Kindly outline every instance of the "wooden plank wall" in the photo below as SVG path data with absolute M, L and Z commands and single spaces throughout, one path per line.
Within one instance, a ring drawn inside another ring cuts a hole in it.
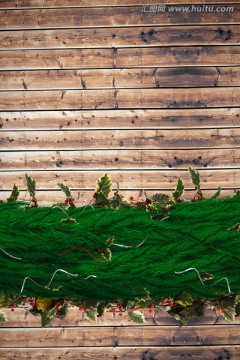
M 41 321 L 29 314 L 26 319 L 24 309 L 15 309 L 14 314 L 8 308 L 7 315 L 10 321 L 0 328 L 0 354 L 1 360 L 17 359 L 36 360 L 44 359 L 57 360 L 62 359 L 81 360 L 85 359 L 92 360 L 106 359 L 115 360 L 177 360 L 181 359 L 206 360 L 240 360 L 240 347 L 239 343 L 240 331 L 240 325 L 227 325 L 222 316 L 217 316 L 216 311 L 209 309 L 203 319 L 197 322 L 191 320 L 189 327 L 179 328 L 176 321 L 160 309 L 154 317 L 147 309 L 143 311 L 146 317 L 145 325 L 137 326 L 123 313 L 121 317 L 116 313 L 108 313 L 95 324 L 90 323 L 78 309 L 72 309 L 65 321 L 54 320 L 49 328 L 39 328 Z
M 240 100 L 240 1 L 188 0 L 188 6 L 207 6 L 233 7 L 233 11 L 218 12 L 167 12 L 169 5 L 185 6 L 186 1 L 154 0 L 0 0 L 0 127 L 1 148 L 0 161 L 0 200 L 8 196 L 14 182 L 20 186 L 22 199 L 28 198 L 24 177 L 26 171 L 36 178 L 38 187 L 38 199 L 45 202 L 64 200 L 56 183 L 66 180 L 79 204 L 91 198 L 96 179 L 105 172 L 109 173 L 114 181 L 118 180 L 123 193 L 137 197 L 141 189 L 146 189 L 149 194 L 159 191 L 172 192 L 178 177 L 183 178 L 187 190 L 185 197 L 191 199 L 193 192 L 187 169 L 190 165 L 201 171 L 203 188 L 207 197 L 212 195 L 219 185 L 223 188 L 222 195 L 229 195 L 239 188 Z M 148 4 L 160 4 L 165 12 L 149 12 Z
M 183 179 L 187 189 L 185 197 L 191 199 L 193 192 L 187 171 L 190 165 L 201 171 L 203 188 L 207 196 L 213 194 L 219 185 L 223 187 L 222 195 L 229 195 L 239 188 L 240 102 L 240 2 L 217 0 L 150 0 L 0 0 L 0 136 L 1 140 L 0 169 L 0 199 L 6 199 L 15 181 L 21 188 L 21 198 L 27 198 L 24 176 L 26 171 L 36 178 L 38 186 L 38 199 L 43 202 L 64 200 L 56 183 L 66 180 L 79 204 L 90 201 L 97 177 L 106 172 L 119 182 L 124 194 L 137 197 L 143 187 L 149 193 L 173 191 L 178 176 Z M 155 318 L 144 309 L 147 320 L 144 326 L 138 327 L 124 315 L 109 313 L 94 326 L 78 311 L 72 309 L 65 321 L 53 323 L 45 329 L 39 328 L 40 322 L 30 315 L 25 319 L 24 310 L 16 309 L 14 313 L 7 309 L 9 322 L 0 328 L 0 356 L 1 360 L 18 359 L 108 359 L 177 360 L 181 359 L 208 360 L 236 360 L 240 358 L 239 325 L 228 325 L 210 309 L 202 321 L 190 323 L 190 327 L 178 329 L 176 321 L 160 311 Z M 169 12 L 141 12 L 143 4 L 167 5 L 217 5 L 234 7 L 234 12 L 223 13 L 193 12 L 189 13 Z

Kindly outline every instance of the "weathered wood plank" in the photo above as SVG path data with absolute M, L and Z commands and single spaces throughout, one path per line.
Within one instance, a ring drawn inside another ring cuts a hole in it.
M 156 347 L 152 348 L 148 347 L 117 347 L 111 348 L 107 347 L 81 348 L 78 347 L 74 348 L 53 348 L 45 349 L 41 348 L 29 349 L 20 348 L 12 349 L 0 349 L 1 360 L 7 360 L 16 358 L 19 359 L 31 359 L 38 360 L 42 359 L 61 360 L 69 359 L 73 360 L 82 359 L 89 359 L 94 360 L 105 359 L 116 360 L 114 359 L 123 360 L 129 360 L 131 356 L 131 360 L 151 360 L 149 359 L 160 360 L 164 359 L 173 360 L 186 359 L 189 357 L 194 358 L 194 360 L 209 360 L 224 359 L 239 360 L 240 352 L 240 347 L 236 345 L 228 345 L 224 346 L 200 346 L 162 347 Z
M 35 170 L 72 169 L 76 170 L 91 169 L 96 169 L 105 171 L 109 169 L 167 169 L 172 168 L 177 169 L 186 168 L 190 166 L 197 168 L 231 168 L 239 166 L 240 148 L 234 149 L 200 149 L 194 150 L 190 149 L 180 150 L 179 149 L 173 150 L 163 149 L 165 150 L 112 150 L 58 151 L 20 151 L 2 152 L 0 156 L 0 166 L 1 170 Z
M 113 130 L 91 131 L 52 131 L 8 131 L 0 133 L 1 150 L 41 150 L 46 149 L 50 150 L 73 149 L 133 149 L 167 149 L 214 148 L 218 148 L 239 147 L 240 143 L 240 128 L 228 128 L 224 129 L 180 129 L 176 131 L 172 130 L 144 130 L 140 129 L 132 130 Z
M 126 332 L 126 329 L 122 327 L 85 327 L 45 328 L 15 328 L 14 330 L 7 328 L 0 328 L 0 346 L 9 348 L 14 347 L 52 347 L 59 346 L 63 347 L 102 346 L 158 346 L 178 346 L 186 343 L 189 345 L 223 345 L 221 344 L 235 345 L 239 345 L 240 327 L 236 325 L 224 325 L 210 326 L 202 326 L 194 327 L 192 326 L 180 328 L 176 326 L 154 326 L 142 327 L 132 326 L 130 331 Z
M 113 49 L 68 49 L 66 50 L 30 50 L 8 51 L 2 51 L 0 59 L 0 69 L 40 69 L 52 68 L 54 69 L 69 68 L 113 68 Z
M 223 107 L 240 106 L 240 87 L 228 87 L 226 88 L 193 88 L 141 89 L 117 89 L 71 90 L 24 91 L 4 91 L 0 92 L 0 110 L 27 110 L 80 109 L 102 109 L 117 108 L 121 109 L 138 108 L 182 108 Z
M 136 326 L 136 323 L 130 320 L 129 316 L 125 312 L 121 312 L 121 317 L 120 313 L 106 312 L 103 317 L 99 318 L 98 319 L 97 323 L 93 323 L 88 320 L 84 313 L 79 311 L 78 308 L 70 308 L 68 314 L 64 320 L 54 319 L 48 327 L 58 327 L 62 326 L 66 327 L 73 326 L 94 326 L 92 327 L 101 326 Z M 25 314 L 25 310 L 17 307 L 13 313 L 10 309 L 2 309 L 6 315 L 8 320 L 5 324 L 1 324 L 1 328 L 10 327 L 41 327 L 41 320 L 29 312 L 26 318 Z M 174 325 L 178 326 L 179 322 L 174 318 L 167 314 L 165 311 L 160 310 L 154 315 L 149 313 L 149 309 L 143 309 L 141 310 L 145 317 L 146 322 L 141 326 L 147 326 L 151 325 L 164 326 Z M 229 324 L 224 318 L 223 316 L 217 315 L 216 310 L 212 309 L 208 309 L 202 319 L 194 320 L 190 320 L 189 325 L 196 326 L 202 325 Z
M 0 70 L 19 70 L 24 69 L 28 70 L 39 69 L 61 69 L 70 68 L 75 69 L 86 68 L 111 68 L 154 67 L 187 66 L 240 66 L 240 46 L 198 46 L 190 47 L 179 46 L 171 47 L 126 48 L 100 49 L 56 49 L 34 50 L 17 50 L 13 51 L 7 50 L 1 52 L 0 63 Z
M 37 196 L 38 201 L 41 206 L 47 205 L 52 206 L 53 203 L 62 202 L 66 199 L 62 191 L 54 189 L 48 189 L 38 189 Z M 91 189 L 86 189 L 86 185 L 85 188 L 76 188 L 76 190 L 71 190 L 72 194 L 76 201 L 75 202 L 77 206 L 83 206 L 90 203 L 93 198 L 93 194 L 95 186 Z M 122 189 L 121 185 L 121 193 L 128 201 L 132 195 L 135 201 L 140 200 L 146 200 L 142 190 L 128 189 L 130 190 Z M 234 189 L 229 186 L 226 188 L 222 188 L 221 192 L 220 197 L 233 196 L 238 189 L 239 191 L 239 187 Z M 9 189 L 5 191 L 0 190 L 0 200 L 5 201 L 9 197 L 11 192 L 11 188 L 16 181 L 14 179 L 13 182 L 9 183 Z M 163 192 L 170 195 L 173 190 L 168 190 L 161 188 L 161 184 L 159 184 L 158 189 L 152 190 L 148 190 L 147 193 L 150 197 L 158 192 Z M 197 191 L 193 190 L 186 189 L 183 196 L 184 200 L 191 200 Z M 25 190 L 21 190 L 20 193 L 19 199 L 23 201 L 30 201 L 29 193 Z M 204 196 L 208 198 L 214 195 L 217 190 L 216 185 L 209 190 L 204 190 Z M 117 190 L 116 189 L 116 184 L 113 184 L 113 191 Z
M 65 8 L 25 10 L 0 10 L 0 29 L 23 29 L 46 28 L 93 27 L 131 26 L 155 24 L 167 25 L 170 24 L 204 24 L 215 23 L 220 24 L 239 22 L 240 4 L 234 4 L 228 3 L 229 12 L 225 10 L 221 11 L 221 7 L 213 5 L 213 11 L 191 11 L 192 7 L 188 7 L 188 10 L 180 11 L 171 11 L 171 6 L 164 7 L 162 11 L 155 13 L 150 11 L 150 7 L 134 6 L 111 7 L 79 8 L 75 7 L 71 8 Z
M 172 170 L 168 171 L 164 170 L 143 171 L 143 170 L 134 171 L 132 170 L 126 171 L 120 170 L 108 171 L 114 183 L 119 182 L 121 189 L 160 189 L 158 188 L 171 190 L 175 189 L 178 178 L 182 179 L 186 188 L 193 189 L 188 170 Z M 91 171 L 31 171 L 31 175 L 36 179 L 38 189 L 59 189 L 58 185 L 59 181 L 63 182 L 67 182 L 68 186 L 74 189 L 95 189 L 97 179 L 104 174 L 102 171 L 95 170 Z M 218 187 L 229 188 L 240 188 L 240 169 L 209 170 L 201 169 L 201 189 L 209 189 Z M 2 172 L 0 180 L 0 190 L 10 190 L 15 182 L 21 190 L 26 190 L 25 171 L 12 171 L 10 172 Z
M 0 112 L 0 128 L 4 130 L 34 130 L 46 129 L 50 130 L 65 129 L 106 129 L 138 128 L 166 128 L 175 129 L 182 128 L 186 128 L 231 127 L 238 126 L 240 122 L 240 108 L 222 108 L 206 109 L 168 109 L 162 110 L 158 109 L 150 110 L 152 109 L 111 110 L 51 111 L 40 111 L 4 112 Z
M 0 8 L 5 9 L 28 8 L 36 8 L 67 7 L 72 6 L 76 7 L 107 6 L 122 6 L 154 4 L 159 5 L 159 0 L 101 0 L 101 4 L 98 0 L 51 0 L 51 2 L 48 0 L 0 0 Z M 176 4 L 174 5 L 183 4 L 199 4 L 228 4 L 227 0 L 188 0 L 190 1 L 182 0 L 161 0 L 161 4 Z M 232 3 L 240 3 L 237 1 L 229 1 Z
M 149 27 L 113 28 L 109 32 L 109 28 L 96 28 L 44 30 L 5 31 L 0 33 L 0 49 L 7 49 L 64 48 L 85 48 L 98 47 L 142 46 L 146 47 L 151 46 L 198 45 L 227 45 L 225 44 L 237 45 L 240 40 L 240 25 L 215 25 L 213 26 L 202 26 L 199 32 L 199 26 L 183 26 L 179 27 L 173 26 L 153 26 Z
M 22 90 L 65 89 L 73 89 L 126 88 L 162 88 L 169 87 L 173 88 L 178 87 L 221 87 L 238 86 L 240 83 L 240 67 L 174 67 L 170 68 L 156 68 L 134 69 L 102 69 L 80 70 L 62 70 L 16 71 L 0 71 L 0 90 Z
M 132 67 L 136 66 L 140 67 L 149 66 L 153 67 L 156 66 L 181 66 L 192 65 L 196 66 L 201 65 L 212 65 L 216 66 L 227 65 L 239 65 L 239 59 L 240 49 L 236 46 L 206 46 L 184 47 L 180 46 L 178 47 L 162 47 L 140 48 L 133 49 L 125 48 L 116 49 L 115 52 L 114 67 Z

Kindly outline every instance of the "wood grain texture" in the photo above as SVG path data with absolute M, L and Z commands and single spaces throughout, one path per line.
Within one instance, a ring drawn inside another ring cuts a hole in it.
M 174 326 L 160 326 L 136 327 L 132 326 L 130 332 L 126 332 L 126 329 L 122 327 L 86 327 L 46 328 L 40 328 L 36 329 L 32 328 L 15 328 L 13 332 L 12 329 L 4 328 L 0 328 L 0 346 L 9 348 L 14 347 L 52 347 L 59 346 L 63 347 L 104 346 L 136 346 L 136 341 L 138 346 L 177 346 L 181 345 L 185 342 L 188 346 L 205 345 L 239 345 L 240 327 L 236 325 L 217 325 L 218 331 L 216 331 L 216 326 L 204 326 L 181 328 Z
M 163 88 L 167 87 L 171 88 L 180 87 L 220 87 L 239 86 L 240 82 L 240 67 L 172 67 L 167 68 L 123 69 L 102 69 L 80 70 L 49 70 L 27 71 L 0 71 L 0 90 L 33 90 L 56 89 L 82 89 L 129 88 Z
M 182 179 L 187 189 L 194 189 L 190 179 L 189 172 L 185 170 L 172 170 L 168 171 L 164 170 L 139 170 L 135 171 L 131 170 L 128 171 L 118 170 L 108 171 L 108 172 L 115 184 L 117 180 L 120 185 L 120 189 L 147 189 L 151 190 L 156 189 L 164 189 L 172 191 L 175 189 L 179 177 Z M 60 182 L 66 182 L 68 186 L 74 189 L 95 189 L 96 181 L 105 172 L 96 170 L 92 171 L 56 171 L 31 171 L 31 175 L 36 179 L 37 185 L 37 189 L 59 189 L 58 184 Z M 209 170 L 201 169 L 201 188 L 204 190 L 218 187 L 229 188 L 235 188 L 239 189 L 240 185 L 240 169 Z M 0 190 L 10 190 L 15 182 L 18 185 L 20 190 L 26 190 L 25 175 L 25 171 L 12 171 L 10 172 L 2 172 L 0 180 Z M 229 181 L 231 178 L 231 184 Z
M 120 317 L 118 312 L 105 312 L 104 316 L 98 319 L 96 324 L 89 321 L 84 313 L 80 312 L 78 308 L 70 308 L 67 316 L 63 320 L 55 319 L 46 327 L 65 327 L 74 326 L 78 327 L 83 326 L 91 327 L 120 326 L 128 327 L 132 326 L 136 327 L 136 323 L 133 322 L 125 312 L 122 312 Z M 5 324 L 1 324 L 1 328 L 11 327 L 41 327 L 41 320 L 30 313 L 26 316 L 25 313 L 25 309 L 16 308 L 13 314 L 9 308 L 3 310 L 9 320 Z M 145 317 L 146 322 L 142 326 L 148 327 L 149 325 L 160 326 L 178 326 L 179 322 L 163 310 L 159 310 L 155 315 L 149 313 L 149 308 L 141 310 Z M 229 324 L 224 318 L 223 316 L 217 314 L 215 309 L 208 309 L 202 319 L 194 320 L 190 320 L 189 325 L 194 326 L 204 325 L 206 326 L 210 325 Z
M 240 25 L 215 25 L 209 26 L 203 25 L 199 33 L 199 26 L 162 26 L 119 28 L 120 27 L 106 28 L 61 29 L 53 30 L 38 30 L 8 31 L 0 32 L 0 49 L 8 49 L 65 48 L 117 47 L 126 46 L 132 47 L 137 46 L 148 46 L 199 45 L 237 45 L 240 41 Z
M 127 26 L 149 25 L 150 24 L 167 25 L 172 24 L 176 25 L 185 24 L 221 24 L 230 24 L 239 21 L 240 9 L 240 4 L 233 4 L 229 3 L 227 7 L 231 7 L 231 11 L 216 11 L 219 6 L 213 5 L 214 12 L 202 11 L 191 11 L 191 6 L 189 11 L 171 11 L 171 6 L 164 8 L 163 12 L 152 13 L 147 4 L 143 11 L 143 6 L 131 6 L 113 7 L 109 6 L 104 8 L 100 7 L 91 8 L 67 8 L 61 9 L 57 8 L 53 9 L 37 9 L 33 10 L 29 9 L 25 10 L 0 10 L 0 29 L 23 29 L 46 28 L 102 27 Z
M 31 111 L 11 112 L 0 112 L 0 128 L 3 130 L 39 130 L 43 129 L 47 130 L 76 129 L 123 129 L 134 128 L 138 129 L 153 128 L 161 129 L 162 128 L 168 129 L 199 128 L 208 128 L 231 127 L 239 126 L 240 120 L 240 108 L 217 108 L 211 109 L 204 108 L 200 109 L 153 109 L 139 109 L 119 110 L 115 109 L 111 110 L 100 110 L 46 111 L 41 110 L 32 112 Z
M 158 1 L 160 0 L 101 0 L 101 2 L 98 0 L 51 0 L 51 2 L 48 0 L 0 0 L 0 8 L 5 9 L 28 8 L 38 8 L 61 7 L 69 7 L 73 6 L 75 7 L 108 6 L 123 6 L 153 4 L 159 5 L 160 4 L 176 4 L 174 5 L 183 4 L 221 4 L 225 5 L 229 2 L 225 0 L 164 0 Z M 232 1 L 230 0 L 229 3 L 235 4 L 240 2 L 238 1 Z
M 138 48 L 86 49 L 62 49 L 28 50 L 2 51 L 0 59 L 0 70 L 18 70 L 49 69 L 60 69 L 73 68 L 71 69 L 108 68 L 162 67 L 183 66 L 240 66 L 240 46 L 202 46 L 186 47 L 183 46 Z
M 105 359 L 116 360 L 114 359 L 123 360 L 129 360 L 129 355 L 132 360 L 151 360 L 149 359 L 160 360 L 165 359 L 172 360 L 187 359 L 189 356 L 195 360 L 209 360 L 224 359 L 239 360 L 240 352 L 240 348 L 238 345 L 214 346 L 184 346 L 178 347 L 110 347 L 78 348 L 80 347 L 72 348 L 44 348 L 26 349 L 22 348 L 10 349 L 0 349 L 1 360 L 8 360 L 13 358 L 41 360 L 47 358 L 53 360 L 78 360 L 80 355 L 82 360 L 89 359 L 94 360 Z
M 214 148 L 231 148 L 235 147 L 239 148 L 240 142 L 240 127 L 225 129 L 202 129 L 180 130 L 176 131 L 172 130 L 115 130 L 89 131 L 23 131 L 15 132 L 8 131 L 0 133 L 1 150 L 37 150 L 46 149 L 50 150 L 73 149 L 136 149 L 167 149 Z
M 198 169 L 205 168 L 233 168 L 239 166 L 240 148 L 234 149 L 201 149 L 193 150 L 189 149 L 183 150 L 170 150 L 166 149 L 162 150 L 112 150 L 58 151 L 14 151 L 1 153 L 0 158 L 0 166 L 1 170 L 9 170 L 13 169 L 18 170 L 48 170 L 59 169 L 66 170 L 64 169 L 85 170 L 96 169 L 104 171 L 116 169 L 183 169 L 190 166 Z
M 107 109 L 116 108 L 123 109 L 136 108 L 140 109 L 147 108 L 182 108 L 223 107 L 240 106 L 240 87 L 228 87 L 226 88 L 179 88 L 163 89 L 159 88 L 155 89 L 131 89 L 131 92 L 127 89 L 107 89 L 85 90 L 67 90 L 29 91 L 22 91 L 0 92 L 0 110 L 35 110 L 44 109 L 48 110 L 57 109 Z

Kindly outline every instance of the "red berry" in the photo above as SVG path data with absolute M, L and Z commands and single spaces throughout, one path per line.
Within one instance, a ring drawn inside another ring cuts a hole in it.
M 115 309 L 113 308 L 109 311 L 114 312 L 115 312 Z
M 131 197 L 129 198 L 131 201 L 135 199 L 134 198 L 133 196 L 129 196 Z
M 153 308 L 152 304 L 150 307 L 149 305 L 149 309 L 153 309 Z
M 118 196 L 118 192 L 114 192 L 115 197 L 117 194 Z
M 217 311 L 221 311 L 221 308 L 219 307 L 216 308 Z
M 152 313 L 154 311 L 151 309 L 150 308 L 149 313 Z
M 97 251 L 98 253 L 102 253 L 102 250 L 98 249 Z
M 170 307 L 171 309 L 173 305 L 173 304 L 171 300 L 168 300 L 168 304 Z
M 68 203 L 68 197 L 65 201 L 65 203 Z
M 11 312 L 14 312 L 14 308 L 13 309 L 12 307 Z
M 196 202 L 196 200 L 194 199 L 191 200 L 192 202 Z
M 79 307 L 79 311 L 83 311 L 83 308 L 81 307 Z
M 177 202 L 182 202 L 183 201 L 180 197 L 179 199 L 178 197 Z
M 69 205 L 73 205 L 73 203 L 70 199 L 69 204 Z
M 95 198 L 96 198 L 96 195 L 94 193 L 92 197 Z
M 56 308 L 57 312 L 58 311 L 60 310 L 60 306 L 58 305 Z
M 72 198 L 72 201 L 75 201 L 75 198 Z
M 140 201 L 137 201 L 136 205 L 139 206 L 142 204 Z
M 121 197 L 121 199 L 125 197 L 123 195 L 119 196 Z
M 201 195 L 201 191 L 198 191 L 197 194 L 200 195 Z

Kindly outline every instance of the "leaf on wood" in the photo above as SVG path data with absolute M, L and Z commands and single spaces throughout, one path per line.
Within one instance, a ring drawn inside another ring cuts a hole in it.
M 189 320 L 194 319 L 199 319 L 203 317 L 206 306 L 202 300 L 200 299 L 194 299 L 193 303 L 190 305 L 185 306 L 181 305 L 178 303 L 174 303 L 173 306 L 168 312 L 171 316 L 175 317 L 179 322 L 179 326 L 187 326 Z
M 65 318 L 67 316 L 69 308 L 67 304 L 64 304 L 58 311 L 57 309 L 56 317 L 61 320 Z
M 102 194 L 107 198 L 112 189 L 112 181 L 109 175 L 107 174 L 105 174 L 97 180 L 97 186 L 95 192 L 95 196 L 101 194 Z
M 6 323 L 7 321 L 7 319 L 5 313 L 1 312 L 0 313 L 0 323 Z
M 42 327 L 44 327 L 50 323 L 56 316 L 57 312 L 56 307 L 55 307 L 49 311 L 45 311 L 43 312 L 41 317 L 42 319 Z
M 175 191 L 172 193 L 173 199 L 176 201 L 181 197 L 184 191 L 184 186 L 183 182 L 179 177 Z
M 53 303 L 52 299 L 38 298 L 36 300 L 36 306 L 38 310 L 47 311 L 51 310 L 52 306 L 53 308 L 52 303 Z
M 19 191 L 18 186 L 14 183 L 12 191 L 10 197 L 6 200 L 9 202 L 13 201 L 13 202 L 17 201 L 17 200 L 19 196 Z
M 100 302 L 97 307 L 97 314 L 100 316 L 102 316 L 104 312 L 108 307 L 108 302 Z
M 189 169 L 191 180 L 196 190 L 200 190 L 200 175 L 198 171 L 191 167 L 189 167 Z
M 0 293 L 0 307 L 7 307 L 9 304 L 9 294 L 5 293 Z
M 71 192 L 68 186 L 63 183 L 58 183 L 58 185 L 60 188 L 65 194 L 67 198 L 71 198 L 72 197 Z
M 211 198 L 215 199 L 215 198 L 219 197 L 219 196 L 221 192 L 221 187 L 218 187 L 217 191 L 215 193 Z
M 158 202 L 165 203 L 170 199 L 170 196 L 166 194 L 159 193 L 155 193 L 157 194 L 153 195 L 153 197 L 152 197 L 154 201 Z
M 31 176 L 26 173 L 25 176 L 26 177 L 26 181 L 27 189 L 31 197 L 35 198 L 36 183 L 35 179 L 31 177 Z
M 194 300 L 191 295 L 187 295 L 189 294 L 181 293 L 183 294 L 180 294 L 174 297 L 174 303 L 177 303 L 183 306 L 188 306 L 193 304 Z
M 229 308 L 224 309 L 224 311 L 222 311 L 222 313 L 225 319 L 230 322 L 234 322 L 235 320 L 235 308 L 231 307 L 227 307 Z
M 85 310 L 85 314 L 90 321 L 93 322 L 97 322 L 97 309 L 92 307 L 90 307 L 86 312 Z
M 138 324 L 143 324 L 145 322 L 145 318 L 143 314 L 139 311 L 138 310 L 136 311 L 129 311 L 128 314 L 129 318 L 134 322 Z

